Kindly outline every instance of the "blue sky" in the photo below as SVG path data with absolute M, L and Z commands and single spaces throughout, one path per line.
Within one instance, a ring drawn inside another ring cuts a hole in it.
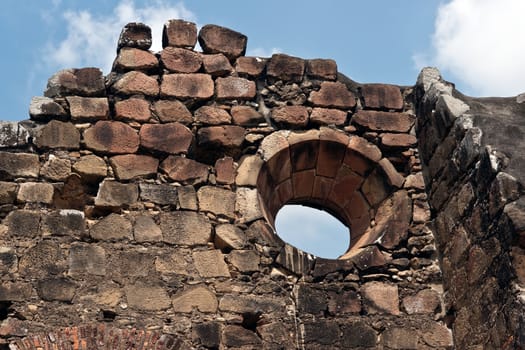
M 89 0 L 39 0 L 27 1 L 3 0 L 0 5 L 0 30 L 3 34 L 1 62 L 3 69 L 0 97 L 2 104 L 0 120 L 22 120 L 28 117 L 27 111 L 31 97 L 41 95 L 49 77 L 59 69 L 91 66 L 102 67 L 107 73 L 115 54 L 116 42 L 122 26 L 130 21 L 141 21 L 151 26 L 154 32 L 154 50 L 160 50 L 161 27 L 169 18 L 181 18 L 195 22 L 200 26 L 212 23 L 232 28 L 248 36 L 248 55 L 268 56 L 277 51 L 305 58 L 331 58 L 337 60 L 339 71 L 359 82 L 382 82 L 403 85 L 413 85 L 421 68 L 427 65 L 438 66 L 447 80 L 454 82 L 461 91 L 474 96 L 491 95 L 501 96 L 517 94 L 525 90 L 525 22 L 521 18 L 525 10 L 524 0 L 325 0 L 321 2 L 309 0 L 221 1 L 188 0 L 183 2 L 163 0 Z

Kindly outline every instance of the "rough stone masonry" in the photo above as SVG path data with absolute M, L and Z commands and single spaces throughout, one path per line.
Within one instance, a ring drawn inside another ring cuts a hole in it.
M 0 349 L 490 349 L 516 349 L 525 348 L 525 203 L 523 197 L 525 113 L 522 98 L 473 98 L 462 95 L 433 68 L 424 68 L 413 87 L 356 83 L 338 72 L 336 62 L 329 59 L 303 59 L 278 53 L 270 58 L 246 57 L 247 36 L 226 28 L 207 24 L 198 33 L 195 23 L 171 19 L 164 27 L 161 53 L 151 53 L 151 29 L 142 23 L 130 23 L 122 30 L 112 71 L 106 76 L 97 68 L 65 69 L 51 77 L 43 97 L 32 98 L 29 121 L 0 122 Z M 273 225 L 276 213 L 287 203 L 298 203 L 328 211 L 348 226 L 352 243 L 339 259 L 321 259 L 281 241 Z M 193 50 L 198 40 L 203 52 Z

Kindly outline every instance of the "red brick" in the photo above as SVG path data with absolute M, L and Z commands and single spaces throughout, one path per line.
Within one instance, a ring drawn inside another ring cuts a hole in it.
M 190 129 L 183 125 L 177 122 L 172 123 L 160 124 L 143 124 L 140 130 L 140 142 L 141 146 L 152 151 L 156 151 L 173 154 L 183 153 L 187 153 L 192 141 L 193 135 Z
M 394 85 L 380 84 L 366 84 L 361 87 L 361 92 L 364 102 L 364 108 L 387 110 L 401 110 L 404 104 L 402 95 L 399 87 Z
M 129 98 L 131 99 L 122 100 L 115 103 L 115 119 L 120 120 L 127 120 L 141 122 L 147 122 L 151 117 L 150 105 L 148 101 L 138 98 Z
M 303 128 L 307 126 L 309 117 L 307 108 L 303 106 L 282 106 L 284 107 L 279 107 L 272 110 L 272 119 L 279 125 L 289 128 Z
M 164 75 L 161 85 L 161 95 L 171 97 L 176 97 L 184 99 L 195 99 L 199 100 L 211 98 L 214 94 L 214 83 L 210 75 L 198 73 L 193 74 L 170 74 Z
M 319 91 L 312 91 L 308 100 L 316 106 L 348 109 L 354 108 L 356 104 L 355 97 L 352 92 L 348 90 L 345 84 L 338 82 L 323 82 L 321 86 Z
M 233 77 L 227 77 L 225 78 L 218 78 L 216 81 L 216 93 L 218 99 L 253 99 L 256 94 L 256 87 L 255 82 L 243 78 Z
M 109 106 L 107 98 L 95 98 L 85 97 L 71 96 L 66 98 L 69 105 L 70 110 L 71 120 L 75 122 L 80 122 L 96 120 L 103 120 L 108 119 L 109 115 Z
M 202 55 L 202 59 L 204 70 L 207 73 L 213 76 L 223 76 L 228 75 L 233 72 L 233 68 L 227 58 L 227 57 L 222 54 L 214 54 L 212 55 Z
M 159 100 L 154 103 L 154 108 L 155 112 L 159 119 L 163 123 L 178 122 L 184 124 L 191 124 L 193 121 L 193 117 L 191 113 L 188 109 L 182 102 L 175 100 Z
M 235 69 L 239 75 L 244 76 L 256 77 L 260 75 L 263 71 L 266 66 L 267 59 L 256 57 L 240 57 L 236 60 Z
M 273 54 L 267 66 L 267 74 L 268 76 L 277 80 L 282 80 L 286 82 L 300 82 L 302 81 L 305 69 L 305 62 L 303 59 L 282 54 Z
M 194 160 L 178 156 L 170 156 L 161 163 L 160 168 L 168 175 L 170 179 L 187 184 L 196 184 L 207 182 L 209 170 L 207 165 L 198 162 Z
M 387 181 L 391 186 L 396 186 L 394 187 L 400 188 L 402 187 L 405 180 L 405 178 L 400 174 L 399 173 L 392 164 L 387 158 L 384 158 L 379 161 L 379 164 L 385 175 L 386 175 Z
M 293 174 L 292 179 L 294 194 L 294 199 L 303 199 L 301 198 L 307 199 L 311 198 L 313 192 L 315 176 L 315 169 L 300 171 Z
M 380 149 L 375 145 L 363 138 L 358 136 L 351 136 L 348 144 L 348 148 L 360 154 L 366 158 L 374 162 L 378 162 L 382 157 Z
M 345 124 L 347 117 L 347 112 L 336 109 L 320 108 L 313 108 L 310 118 L 311 123 L 317 125 L 331 125 L 340 126 Z
M 118 49 L 125 47 L 132 47 L 147 50 L 151 47 L 152 41 L 151 28 L 146 25 L 142 23 L 136 23 L 134 22 L 126 24 L 120 34 L 118 42 Z
M 244 126 L 248 126 L 257 125 L 265 122 L 264 116 L 252 107 L 248 106 L 233 106 L 231 109 L 231 114 L 233 119 L 233 123 Z
M 118 121 L 98 121 L 95 125 L 87 129 L 84 133 L 84 141 L 87 148 L 98 152 L 114 154 L 134 153 L 138 150 L 139 142 L 139 138 L 136 131 L 128 125 Z
M 189 50 L 181 48 L 170 47 L 166 47 L 160 54 L 160 59 L 164 67 L 168 70 L 172 72 L 181 73 L 193 73 L 197 72 L 200 68 L 202 64 L 201 56 L 199 53 Z
M 385 146 L 390 147 L 395 147 L 406 148 L 417 145 L 417 139 L 415 136 L 408 134 L 398 134 L 386 133 L 381 135 L 380 134 L 381 139 L 381 143 Z
M 154 54 L 146 50 L 142 50 L 135 48 L 128 48 L 126 47 L 121 49 L 116 59 L 114 64 L 114 68 L 119 71 L 123 71 L 136 70 L 146 71 L 154 69 L 158 67 L 158 61 Z
M 216 180 L 218 183 L 225 184 L 232 184 L 235 182 L 236 172 L 236 167 L 234 161 L 232 157 L 224 157 L 219 159 L 215 162 Z
M 352 123 L 365 128 L 375 131 L 408 132 L 412 126 L 415 120 L 414 116 L 405 113 L 385 112 L 377 111 L 361 110 L 352 117 Z
M 128 180 L 139 177 L 151 177 L 156 175 L 159 162 L 157 159 L 150 156 L 142 155 L 128 154 L 126 155 L 118 155 L 110 158 L 110 163 L 118 180 Z
M 132 71 L 123 75 L 112 87 L 116 93 L 126 95 L 131 95 L 140 94 L 148 96 L 157 96 L 159 93 L 159 85 L 157 79 L 154 77 L 149 76 L 141 72 L 136 71 Z
M 190 22 L 178 19 L 171 19 L 163 26 L 162 44 L 164 48 L 168 46 L 187 48 L 194 48 L 197 41 L 197 28 L 195 23 Z
M 335 177 L 342 162 L 345 155 L 346 146 L 336 142 L 321 141 L 320 145 L 318 158 L 317 165 L 317 174 L 321 176 L 330 177 Z
M 306 61 L 306 73 L 309 77 L 314 78 L 328 80 L 336 80 L 337 76 L 337 65 L 335 61 L 330 59 L 311 59 Z
M 209 106 L 204 106 L 197 109 L 194 113 L 195 117 L 195 121 L 206 125 L 210 125 L 231 124 L 231 117 L 229 113 L 225 110 L 221 108 L 217 107 Z
M 237 126 L 214 126 L 210 127 L 204 127 L 198 130 L 198 140 L 199 146 L 208 147 L 212 147 L 216 146 L 223 147 L 240 147 L 244 140 L 245 129 L 241 127 Z
M 247 37 L 240 33 L 227 28 L 222 27 L 215 25 L 206 25 L 199 31 L 198 39 L 203 52 L 207 54 L 222 53 L 231 60 L 235 60 L 236 58 L 245 54 L 247 42 Z

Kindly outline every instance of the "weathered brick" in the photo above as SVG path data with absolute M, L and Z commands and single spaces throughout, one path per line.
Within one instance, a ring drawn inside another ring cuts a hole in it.
M 171 305 L 171 300 L 166 289 L 162 286 L 158 285 L 151 285 L 150 283 L 140 282 L 136 282 L 136 283 L 124 286 L 125 293 L 129 306 L 132 308 L 145 311 L 156 311 L 168 309 Z
M 214 126 L 210 127 L 204 127 L 199 129 L 198 134 L 198 145 L 205 148 L 222 147 L 226 148 L 231 147 L 237 147 L 241 146 L 244 140 L 245 129 L 241 127 L 237 126 Z
M 256 77 L 260 75 L 263 71 L 266 66 L 267 59 L 256 57 L 238 57 L 235 64 L 235 69 L 238 74 L 242 76 L 247 76 Z
M 40 171 L 40 175 L 45 178 L 54 181 L 65 181 L 71 174 L 71 163 L 69 159 L 65 159 L 59 158 L 53 155 L 49 155 L 49 159 L 43 165 Z
M 80 160 L 73 164 L 73 170 L 81 176 L 84 181 L 89 182 L 98 182 L 103 178 L 107 176 L 107 165 L 103 159 L 94 155 L 88 155 L 80 158 Z
M 84 133 L 84 141 L 88 149 L 103 153 L 115 154 L 134 153 L 138 150 L 139 142 L 139 137 L 136 131 L 126 124 L 116 121 L 98 121 L 95 125 L 87 129 Z
M 60 119 L 66 119 L 68 115 L 67 113 L 61 105 L 57 103 L 51 98 L 38 96 L 39 97 L 32 97 L 29 108 L 29 113 L 32 120 L 37 120 Z
M 151 28 L 143 23 L 132 22 L 125 25 L 120 34 L 118 42 L 118 49 L 125 47 L 130 47 L 139 48 L 144 50 L 148 50 L 152 46 L 152 41 Z
M 346 109 L 351 109 L 355 107 L 356 103 L 355 97 L 352 92 L 348 90 L 345 84 L 338 82 L 323 82 L 321 86 L 319 91 L 312 91 L 308 99 L 314 106 L 324 107 Z
M 361 88 L 361 93 L 363 97 L 364 103 L 365 108 L 387 110 L 401 110 L 404 104 L 402 95 L 399 87 L 394 85 L 380 84 L 364 84 Z
M 109 180 L 104 180 L 101 184 L 98 191 L 97 195 L 95 199 L 95 205 L 103 207 L 115 207 L 128 206 L 133 204 L 137 202 L 138 196 L 138 189 L 136 184 L 123 184 L 115 181 Z
M 222 54 L 215 54 L 211 55 L 202 55 L 202 59 L 204 70 L 207 73 L 215 77 L 218 76 L 223 76 L 228 75 L 233 72 L 233 68 L 230 63 L 227 57 Z
M 305 61 L 301 58 L 289 56 L 284 54 L 273 54 L 267 65 L 267 75 L 271 78 L 278 80 L 282 80 L 286 82 L 300 82 L 302 81 L 305 69 Z
M 105 96 L 105 86 L 104 77 L 101 70 L 97 68 L 83 68 L 81 69 L 70 69 L 62 70 L 54 74 L 48 81 L 44 96 L 49 97 L 70 96 L 74 95 L 83 96 Z
M 184 99 L 191 99 L 202 100 L 211 98 L 214 94 L 214 83 L 210 75 L 199 73 L 192 74 L 167 74 L 163 76 L 161 87 L 161 96 L 174 97 Z
M 114 83 L 112 87 L 117 94 L 128 95 L 132 95 L 141 94 L 147 96 L 157 96 L 159 93 L 159 84 L 156 78 L 137 71 L 131 71 L 124 74 Z
M 235 218 L 235 205 L 236 197 L 235 193 L 229 190 L 217 187 L 207 186 L 202 186 L 197 193 L 200 211 L 210 212 L 216 215 L 221 215 L 230 218 Z
M 201 123 L 205 125 L 210 125 L 231 124 L 231 117 L 229 113 L 225 109 L 217 107 L 211 106 L 203 106 L 199 108 L 194 112 L 195 117 L 195 121 Z
M 227 264 L 224 260 L 224 257 L 220 250 L 207 250 L 203 251 L 194 251 L 192 254 L 193 261 L 196 268 L 200 276 L 204 278 L 217 277 L 230 277 L 230 275 Z
M 166 243 L 173 244 L 193 246 L 200 245 L 205 245 L 210 241 L 212 233 L 212 228 L 208 218 L 202 214 L 190 211 L 176 211 L 174 212 L 163 212 L 160 216 L 160 225 L 163 235 L 163 239 Z
M 376 131 L 408 132 L 412 126 L 415 120 L 414 116 L 404 113 L 384 112 L 378 111 L 360 110 L 352 118 L 352 123 L 365 128 Z
M 279 107 L 272 110 L 272 118 L 275 123 L 284 127 L 291 128 L 304 128 L 308 123 L 309 118 L 309 114 L 307 108 L 303 106 L 282 106 L 284 107 Z
M 172 305 L 175 312 L 187 313 L 191 313 L 194 308 L 203 313 L 214 313 L 217 311 L 218 303 L 217 299 L 214 293 L 204 286 L 197 285 L 174 295 L 172 299 Z
M 216 182 L 223 184 L 232 184 L 235 182 L 236 172 L 236 167 L 234 161 L 232 157 L 224 157 L 217 160 L 214 167 L 215 168 Z
M 21 183 L 19 189 L 17 197 L 17 201 L 24 203 L 30 202 L 31 203 L 36 203 L 51 204 L 53 200 L 54 188 L 52 184 L 46 183 L 27 182 L 25 183 Z
M 266 121 L 263 115 L 252 107 L 248 106 L 233 106 L 231 109 L 231 113 L 234 124 L 244 126 L 248 126 L 257 125 Z
M 337 65 L 335 61 L 330 59 L 311 59 L 306 61 L 306 73 L 309 77 L 318 79 L 331 80 L 336 80 L 337 76 Z
M 125 47 L 120 50 L 116 59 L 113 67 L 118 71 L 128 71 L 133 70 L 146 71 L 158 68 L 158 61 L 154 54 L 148 51 L 135 48 L 131 48 Z
M 141 146 L 152 151 L 162 152 L 172 154 L 187 153 L 192 141 L 193 135 L 191 131 L 185 126 L 177 122 L 172 123 L 160 124 L 143 124 L 140 130 L 140 140 Z
M 245 54 L 247 42 L 247 37 L 240 33 L 227 28 L 214 25 L 204 25 L 199 32 L 198 38 L 200 46 L 202 47 L 204 53 L 211 54 L 218 53 L 222 53 L 231 60 L 235 60 L 236 58 Z
M 124 100 L 118 101 L 115 104 L 115 120 L 133 121 L 140 122 L 145 122 L 149 121 L 151 117 L 151 113 L 150 106 L 149 102 L 143 99 L 137 98 L 132 98 Z
M 162 40 L 162 44 L 164 48 L 168 46 L 188 48 L 193 49 L 197 41 L 197 28 L 195 23 L 190 22 L 178 19 L 173 19 L 166 22 L 163 28 Z
M 119 180 L 128 180 L 139 177 L 151 177 L 156 175 L 159 162 L 158 159 L 145 155 L 140 155 L 128 154 L 126 155 L 120 155 L 110 158 L 110 163 L 114 171 L 115 177 Z
M 52 120 L 37 131 L 34 143 L 38 147 L 44 149 L 78 149 L 80 144 L 80 134 L 76 127 L 71 123 L 54 120 Z
M 194 160 L 178 156 L 170 156 L 161 163 L 160 169 L 167 174 L 170 179 L 187 184 L 198 184 L 206 182 L 208 178 L 209 170 L 207 165 L 198 162 Z
M 310 122 L 315 125 L 330 125 L 341 126 L 345 124 L 347 117 L 347 112 L 336 109 L 320 108 L 313 108 L 310 117 Z
M 253 99 L 256 94 L 256 87 L 255 82 L 243 78 L 237 77 L 227 77 L 225 78 L 217 78 L 216 83 L 216 95 L 217 99 Z
M 156 114 L 161 122 L 164 123 L 178 122 L 186 125 L 193 123 L 193 117 L 191 113 L 188 109 L 182 102 L 175 100 L 159 100 L 154 103 L 154 109 Z
M 145 201 L 149 201 L 157 204 L 164 205 L 176 205 L 177 203 L 178 194 L 177 187 L 173 186 L 169 184 L 157 184 L 139 183 L 140 194 L 140 198 Z
M 160 59 L 164 67 L 168 70 L 172 72 L 179 73 L 193 73 L 198 72 L 202 65 L 202 59 L 200 54 L 191 50 L 181 48 L 171 47 L 166 47 L 160 54 Z

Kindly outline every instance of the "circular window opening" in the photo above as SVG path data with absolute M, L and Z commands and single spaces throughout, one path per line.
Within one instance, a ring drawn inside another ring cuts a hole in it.
M 336 259 L 345 254 L 350 246 L 350 241 L 349 228 L 338 219 L 327 212 L 304 205 L 295 204 L 293 205 L 285 205 L 278 211 L 275 221 L 275 228 L 281 238 L 293 246 L 322 258 L 331 259 Z

